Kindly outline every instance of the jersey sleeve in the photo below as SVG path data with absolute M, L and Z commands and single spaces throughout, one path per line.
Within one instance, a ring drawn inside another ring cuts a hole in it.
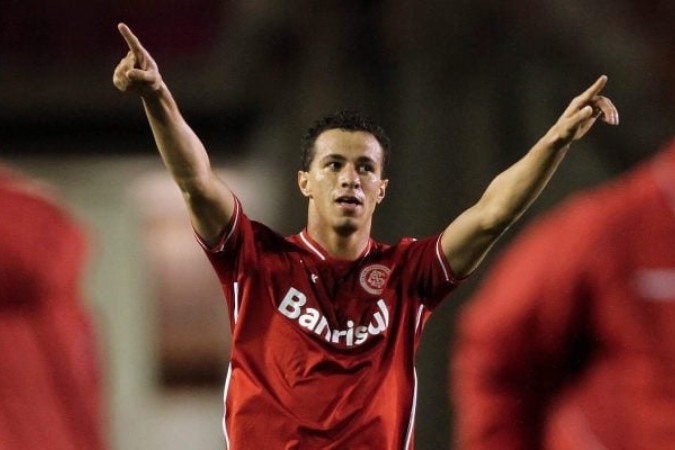
M 409 295 L 421 299 L 421 303 L 431 311 L 455 288 L 463 281 L 455 276 L 440 246 L 441 234 L 420 240 L 406 239 L 401 242 L 403 250 L 401 258 L 403 262 L 401 266 L 403 270 L 402 278 Z
M 244 212 L 240 201 L 235 196 L 235 209 L 219 240 L 212 246 L 207 245 L 195 231 L 195 237 L 205 252 L 220 281 L 230 317 L 230 323 L 232 327 L 236 325 L 239 313 L 246 306 L 245 303 L 249 297 L 248 292 L 252 284 L 263 282 L 259 277 L 262 272 L 264 253 L 260 248 L 266 242 L 282 239 L 271 230 L 259 223 L 250 220 Z
M 589 228 L 591 218 L 582 211 L 564 210 L 552 218 L 525 230 L 514 245 L 497 261 L 494 269 L 459 316 L 451 373 L 452 387 L 451 397 L 456 411 L 456 431 L 459 447 L 468 450 L 508 450 L 540 448 L 545 409 L 561 386 L 581 365 L 593 342 L 589 308 L 591 303 L 585 276 L 587 239 L 582 231 Z

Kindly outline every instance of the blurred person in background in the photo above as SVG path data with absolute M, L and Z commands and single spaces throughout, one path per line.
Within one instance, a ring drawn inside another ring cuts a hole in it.
M 423 327 L 434 309 L 460 281 L 474 271 L 494 243 L 537 197 L 564 157 L 571 143 L 586 134 L 598 118 L 617 125 L 619 115 L 609 99 L 599 95 L 608 78 L 602 77 L 572 101 L 560 118 L 524 157 L 494 179 L 478 203 L 461 214 L 441 233 L 422 240 L 404 239 L 392 247 L 371 239 L 372 217 L 377 206 L 384 198 L 388 180 L 383 177 L 389 141 L 381 128 L 362 115 L 343 112 L 320 119 L 308 131 L 303 142 L 303 165 L 297 176 L 300 191 L 308 200 L 307 227 L 298 234 L 285 238 L 259 223 L 248 220 L 238 199 L 214 173 L 204 146 L 183 118 L 150 53 L 123 23 L 118 27 L 130 50 L 114 70 L 113 81 L 118 90 L 140 95 L 162 160 L 183 194 L 198 240 L 206 251 L 222 283 L 233 334 L 232 355 L 227 379 L 223 427 L 228 448 L 387 449 L 412 448 L 417 385 L 413 362 Z
M 80 288 L 86 261 L 86 239 L 83 229 L 54 197 L 49 188 L 0 164 L 0 450 L 100 450 L 105 448 L 102 421 L 100 375 L 93 324 L 83 302 Z
M 662 450 L 675 448 L 675 139 L 649 160 L 607 184 L 576 195 L 526 228 L 500 257 L 490 273 L 458 319 L 458 331 L 451 376 L 453 383 L 451 398 L 455 405 L 458 450 Z

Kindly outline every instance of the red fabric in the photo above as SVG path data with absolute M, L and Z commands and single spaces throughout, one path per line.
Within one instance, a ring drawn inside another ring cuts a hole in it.
M 675 145 L 626 176 L 591 193 L 581 194 L 528 228 L 504 255 L 461 315 L 452 375 L 454 386 L 452 396 L 456 407 L 459 450 L 545 449 L 549 450 L 624 449 L 673 449 L 675 444 Z
M 79 290 L 85 254 L 85 242 L 82 230 L 67 215 L 44 196 L 33 193 L 35 186 L 22 179 L 0 171 L 0 450 L 83 450 L 104 449 L 101 421 L 98 368 L 93 331 L 88 315 L 82 308 Z
M 225 434 L 232 449 L 412 449 L 412 427 L 416 390 L 414 359 L 422 329 L 432 310 L 456 284 L 445 259 L 438 252 L 439 236 L 419 241 L 405 240 L 394 246 L 372 242 L 362 256 L 354 262 L 335 260 L 303 232 L 295 236 L 283 238 L 262 225 L 248 220 L 237 201 L 237 208 L 223 242 L 208 254 L 223 285 L 233 331 L 233 347 L 226 391 Z

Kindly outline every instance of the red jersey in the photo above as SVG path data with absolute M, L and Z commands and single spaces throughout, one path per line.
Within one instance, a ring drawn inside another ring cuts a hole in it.
M 224 433 L 230 449 L 411 449 L 417 389 L 414 360 L 422 329 L 432 310 L 458 284 L 440 248 L 440 236 L 423 240 L 404 239 L 393 247 L 372 241 L 356 261 L 337 260 L 331 257 L 304 232 L 286 238 L 245 217 L 237 200 L 234 214 L 220 243 L 207 252 L 223 286 L 233 334 L 231 361 L 225 389 Z
M 2 172 L 0 166 L 0 450 L 35 450 L 39 449 L 62 450 L 98 450 L 105 448 L 102 420 L 98 361 L 96 357 L 96 345 L 89 316 L 81 301 L 80 286 L 82 272 L 85 262 L 86 244 L 83 229 L 63 211 L 42 195 L 36 195 L 34 183 Z

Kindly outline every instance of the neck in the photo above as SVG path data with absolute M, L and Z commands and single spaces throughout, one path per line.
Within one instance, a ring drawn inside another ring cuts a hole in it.
M 340 232 L 340 230 L 335 230 L 331 228 L 310 223 L 307 226 L 307 232 L 310 237 L 320 245 L 333 258 L 355 261 L 364 252 L 368 245 L 370 238 L 370 228 L 359 230 L 349 233 Z

